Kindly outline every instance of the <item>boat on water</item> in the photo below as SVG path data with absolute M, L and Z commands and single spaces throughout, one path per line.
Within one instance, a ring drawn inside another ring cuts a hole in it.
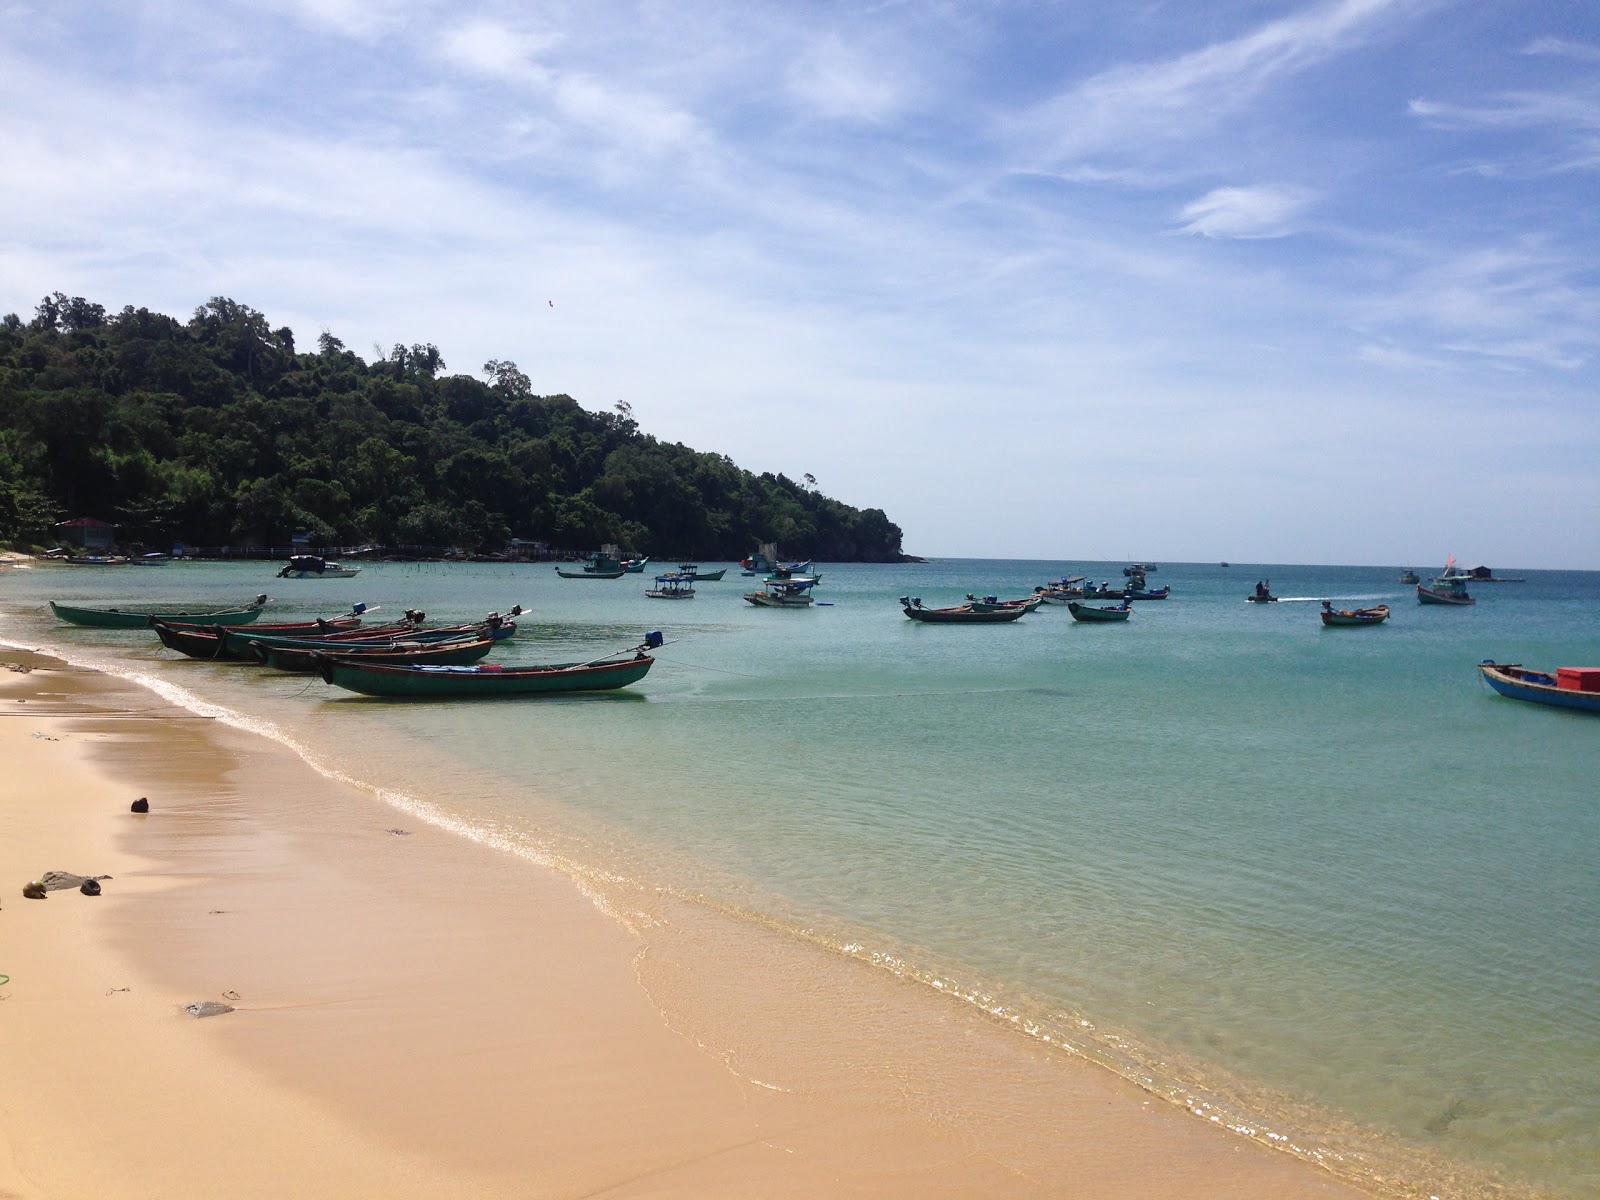
M 251 603 L 243 607 L 221 610 L 208 610 L 201 606 L 129 609 L 113 608 L 102 609 L 75 606 L 49 601 L 49 608 L 58 619 L 77 625 L 101 628 L 147 628 L 154 621 L 182 621 L 189 624 L 216 625 L 241 625 L 256 621 L 269 598 L 262 593 Z
M 357 575 L 362 569 L 360 565 L 345 566 L 316 555 L 293 555 L 277 574 L 277 578 L 292 579 L 331 578 L 348 578 Z
M 1019 607 L 1026 613 L 1035 611 L 1043 602 L 1042 598 L 1036 594 L 1023 598 L 1007 600 L 1000 600 L 997 596 L 989 595 L 980 598 L 971 593 L 967 593 L 966 600 L 969 605 L 976 608 Z
M 1408 569 L 1399 576 L 1399 582 L 1404 585 L 1415 585 L 1421 582 L 1420 577 L 1412 570 Z
M 679 566 L 677 574 L 685 577 L 692 581 L 718 581 L 722 580 L 728 568 L 721 568 L 704 572 L 697 563 L 684 563 Z
M 297 647 L 269 644 L 259 639 L 248 643 L 253 660 L 260 665 L 284 672 L 303 673 L 320 672 L 323 659 L 394 665 L 464 665 L 477 662 L 488 655 L 496 643 L 490 636 L 456 638 L 435 640 L 400 639 L 371 642 L 356 641 Z
M 613 690 L 633 684 L 644 677 L 656 661 L 646 653 L 665 644 L 659 631 L 651 631 L 629 657 L 614 655 L 586 662 L 553 664 L 525 667 L 506 667 L 498 664 L 450 665 L 390 665 L 325 654 L 318 665 L 323 680 L 330 685 L 371 696 L 421 699 L 480 698 Z
M 1122 569 L 1122 574 L 1126 577 L 1132 577 L 1142 578 L 1149 573 L 1157 572 L 1157 565 L 1133 563 Z
M 900 602 L 906 616 L 912 620 L 926 623 L 993 624 L 1015 621 L 1031 610 L 1014 606 L 985 606 L 969 603 L 953 606 L 937 608 L 926 608 L 919 597 L 901 597 Z
M 1448 605 L 1461 606 L 1475 604 L 1475 599 L 1466 590 L 1464 577 L 1447 575 L 1435 577 L 1428 586 L 1420 583 L 1416 585 L 1416 592 L 1419 603 L 1426 605 Z
M 236 651 L 227 635 L 231 627 L 158 620 L 151 622 L 151 627 L 164 646 L 194 658 L 212 661 L 224 660 L 241 661 L 249 657 L 241 641 Z M 353 631 L 361 626 L 361 617 L 355 613 L 348 616 L 313 621 L 263 625 L 256 623 L 231 628 L 236 631 L 248 628 L 254 636 L 313 636 L 320 633 Z
M 1067 606 L 1069 613 L 1075 621 L 1087 623 L 1127 621 L 1132 611 L 1131 607 L 1125 599 L 1122 604 L 1112 607 L 1100 607 L 1082 604 L 1076 601 L 1069 602 Z
M 1124 589 L 1124 600 L 1164 600 L 1170 596 L 1170 585 L 1159 588 L 1151 589 L 1143 587 L 1141 578 L 1139 586 L 1130 586 Z
M 1322 624 L 1327 627 L 1351 627 L 1382 624 L 1390 614 L 1386 604 L 1351 610 L 1334 609 L 1330 601 L 1324 600 L 1320 615 Z
M 1557 667 L 1555 674 L 1525 668 L 1518 664 L 1503 664 L 1487 659 L 1480 662 L 1479 667 L 1482 677 L 1495 692 L 1508 697 L 1559 707 L 1600 713 L 1600 667 Z
M 800 575 L 781 578 L 771 578 L 765 581 L 763 590 L 744 593 L 743 597 L 748 603 L 760 607 L 789 608 L 803 608 L 812 605 L 814 601 L 811 591 L 819 581 L 814 577 Z
M 625 573 L 642 573 L 645 567 L 651 559 L 647 556 L 642 558 L 637 558 L 623 559 L 620 564 Z
M 645 595 L 650 598 L 667 599 L 692 599 L 695 594 L 693 577 L 674 573 L 670 573 L 655 577 L 655 587 L 645 591 Z
M 603 552 L 588 556 L 576 571 L 565 569 L 558 564 L 555 569 L 560 577 L 570 579 L 617 579 L 631 570 L 620 560 Z

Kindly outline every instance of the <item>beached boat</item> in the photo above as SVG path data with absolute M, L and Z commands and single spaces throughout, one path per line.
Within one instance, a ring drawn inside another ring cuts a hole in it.
M 91 567 L 124 566 L 130 564 L 131 559 L 125 556 L 117 555 L 98 555 L 56 556 L 46 555 L 50 560 L 61 565 L 80 567 Z
M 970 603 L 940 608 L 924 607 L 920 598 L 901 597 L 900 601 L 905 615 L 915 621 L 928 623 L 993 624 L 1015 621 L 1028 612 L 1027 608 L 1006 606 L 980 607 Z
M 804 608 L 813 604 L 812 590 L 818 582 L 817 578 L 806 576 L 791 576 L 784 578 L 774 578 L 766 580 L 763 590 L 744 594 L 743 598 L 750 604 L 761 607 L 788 608 Z
M 650 598 L 669 599 L 691 599 L 695 594 L 692 577 L 671 573 L 655 577 L 655 587 L 646 590 L 645 595 Z
M 432 641 L 399 639 L 373 643 L 353 642 L 306 647 L 275 646 L 259 641 L 248 643 L 253 657 L 258 664 L 280 671 L 302 673 L 320 672 L 323 659 L 403 666 L 417 664 L 442 665 L 463 665 L 475 663 L 487 656 L 495 644 L 495 639 L 485 636 Z
M 49 607 L 57 618 L 77 625 L 104 628 L 146 628 L 154 621 L 169 620 L 208 625 L 240 625 L 255 621 L 269 599 L 264 593 L 248 606 L 223 610 L 208 610 L 201 606 L 126 609 L 116 608 L 103 609 L 72 606 L 50 600 Z
M 1081 604 L 1075 601 L 1068 603 L 1068 611 L 1074 620 L 1087 623 L 1127 621 L 1132 611 L 1130 606 L 1125 600 L 1121 605 L 1114 607 L 1099 607 Z
M 702 571 L 697 563 L 684 563 L 679 566 L 678 574 L 696 582 L 703 581 L 718 581 L 723 580 L 727 567 L 709 571 Z
M 1600 667 L 1558 667 L 1555 674 L 1523 668 L 1520 664 L 1501 664 L 1491 660 L 1483 660 L 1479 665 L 1481 675 L 1491 688 L 1501 695 L 1547 705 L 1600 713 Z
M 348 578 L 357 575 L 362 569 L 360 565 L 346 566 L 315 555 L 293 555 L 277 574 L 277 578 L 292 579 L 335 578 Z
M 1330 601 L 1323 601 L 1320 616 L 1323 625 L 1329 627 L 1352 627 L 1382 624 L 1390 615 L 1388 606 L 1384 604 L 1353 610 L 1339 610 L 1333 609 Z
M 496 697 L 611 690 L 634 684 L 648 673 L 655 660 L 645 652 L 664 645 L 661 633 L 652 631 L 630 657 L 614 656 L 583 662 L 521 667 L 481 664 L 468 666 L 386 665 L 325 655 L 320 665 L 322 679 L 331 685 L 372 696 L 427 699 Z
M 153 621 L 150 626 L 164 645 L 189 657 L 206 660 L 246 661 L 250 656 L 241 643 L 236 651 L 227 636 L 230 627 L 177 622 Z M 307 622 L 232 627 L 234 632 L 248 628 L 253 636 L 311 636 L 320 631 L 349 631 L 359 628 L 361 619 L 357 614 L 345 617 Z

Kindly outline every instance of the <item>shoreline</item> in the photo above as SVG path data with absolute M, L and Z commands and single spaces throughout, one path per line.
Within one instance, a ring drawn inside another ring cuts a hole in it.
M 0 675 L 0 740 L 22 783 L 0 847 L 0 926 L 6 933 L 5 1069 L 18 1084 L 1 1104 L 0 1188 L 25 1196 L 282 1193 L 289 1161 L 297 1195 L 471 1195 L 493 1187 L 518 1195 L 790 1195 L 1363 1196 L 1312 1165 L 1207 1124 L 1089 1063 L 1028 1041 L 961 1005 L 862 965 L 845 995 L 814 996 L 817 949 L 727 922 L 676 943 L 604 914 L 566 877 L 406 817 L 360 789 L 324 778 L 280 744 L 180 710 L 125 681 L 22 650 L 0 653 L 37 669 Z M 20 884 L 49 869 L 112 875 L 102 896 L 22 900 Z M 936 1027 L 943 1060 L 884 1063 L 883 1046 L 919 1027 Z M 734 1014 L 742 1041 L 682 1020 L 708 994 Z M 181 1005 L 221 998 L 236 1011 L 196 1022 Z M 136 795 L 150 796 L 149 817 L 127 813 Z M 71 793 L 72 806 L 44 808 L 44 796 Z M 675 918 L 716 926 L 715 913 Z

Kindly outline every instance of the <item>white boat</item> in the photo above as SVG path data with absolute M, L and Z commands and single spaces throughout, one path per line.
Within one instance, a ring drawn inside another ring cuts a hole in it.
M 695 594 L 692 577 L 675 572 L 655 577 L 656 587 L 646 590 L 645 595 L 650 598 L 671 599 L 684 599 L 693 598 Z
M 345 566 L 314 555 L 294 555 L 277 574 L 278 578 L 293 579 L 316 578 L 343 578 L 356 576 L 362 569 L 359 565 Z

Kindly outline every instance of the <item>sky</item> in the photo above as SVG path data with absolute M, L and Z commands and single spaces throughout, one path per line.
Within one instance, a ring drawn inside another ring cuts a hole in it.
M 904 531 L 904 550 L 929 557 L 1326 563 L 1600 569 L 1600 6 L 1592 0 L 1067 0 L 496 2 L 473 0 L 0 0 L 0 312 L 28 317 L 51 292 L 186 317 L 215 295 L 249 305 L 308 349 L 327 331 L 370 362 L 397 344 L 435 344 L 452 374 L 513 360 L 541 394 L 565 393 L 595 412 L 626 402 L 644 432 L 817 486 L 848 505 L 883 509 Z

